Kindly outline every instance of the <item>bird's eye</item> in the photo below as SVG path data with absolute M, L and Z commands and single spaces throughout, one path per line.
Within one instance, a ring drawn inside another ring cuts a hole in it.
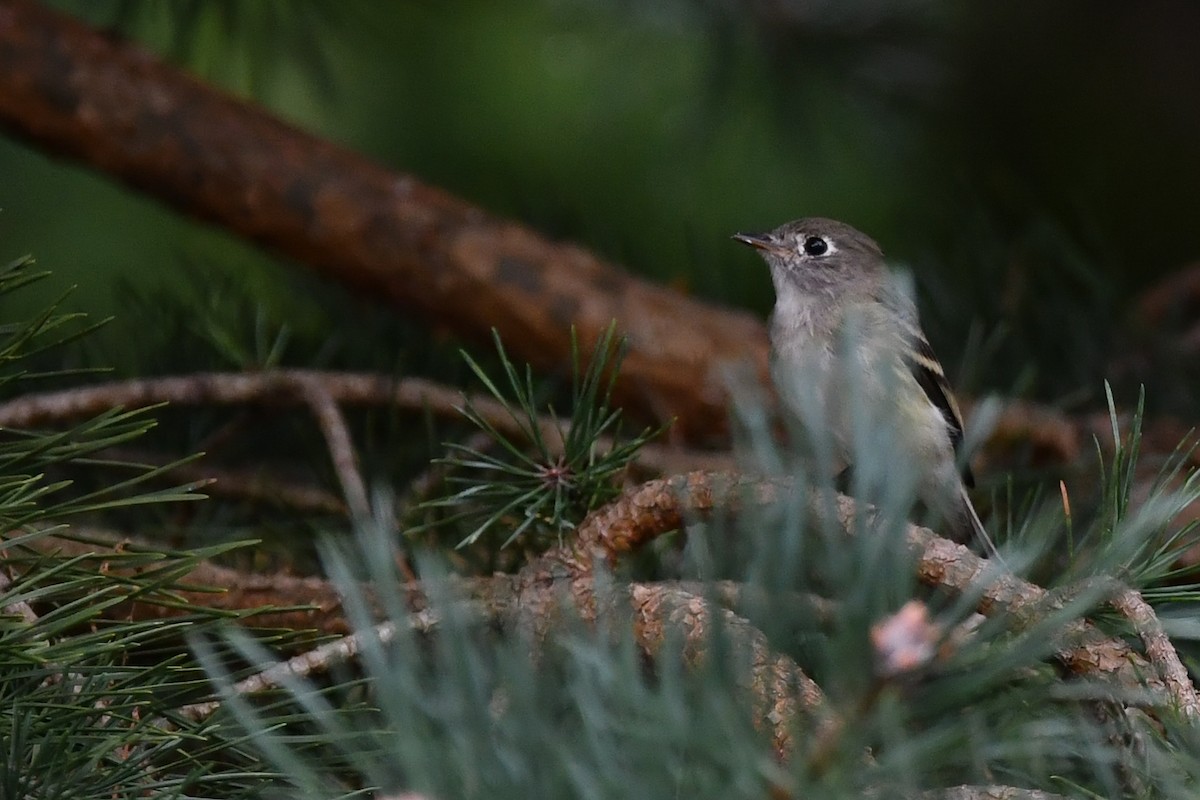
M 808 236 L 803 243 L 803 249 L 806 254 L 810 256 L 819 256 L 824 254 L 828 251 L 829 246 L 825 239 L 817 236 Z

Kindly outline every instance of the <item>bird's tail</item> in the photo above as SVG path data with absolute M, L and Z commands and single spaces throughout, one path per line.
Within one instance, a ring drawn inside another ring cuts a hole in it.
M 963 507 L 973 535 L 983 548 L 987 556 L 1001 564 L 1004 563 L 993 541 L 983 525 L 966 491 L 965 486 L 960 486 L 960 495 Z

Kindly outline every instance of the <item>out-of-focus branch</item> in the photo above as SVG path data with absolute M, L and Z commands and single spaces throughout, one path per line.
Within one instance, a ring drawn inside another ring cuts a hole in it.
M 367 494 L 366 483 L 362 476 L 357 455 L 343 414 L 335 399 L 322 382 L 315 380 L 308 380 L 299 382 L 300 392 L 317 421 L 325 440 L 348 507 L 353 518 L 360 521 L 368 519 L 371 513 L 370 503 Z
M 24 0 L 0 0 L 0 128 L 48 153 L 82 163 L 186 213 L 211 222 L 307 265 L 318 273 L 402 307 L 414 309 L 463 336 L 482 339 L 495 326 L 512 354 L 543 369 L 570 363 L 570 326 L 575 325 L 586 348 L 615 320 L 630 342 L 617 392 L 619 401 L 663 420 L 678 416 L 677 434 L 693 440 L 720 437 L 727 423 L 725 389 L 719 373 L 723 363 L 748 363 L 765 376 L 768 346 L 764 325 L 750 314 L 716 307 L 631 276 L 573 244 L 551 242 L 515 222 L 493 216 L 445 192 L 386 169 L 346 149 L 303 132 L 172 67 L 129 42 L 101 34 L 64 15 Z
M 416 377 L 400 378 L 378 374 L 289 369 L 265 372 L 213 373 L 136 379 L 39 394 L 28 394 L 0 404 L 0 427 L 27 428 L 56 424 L 94 416 L 112 408 L 135 409 L 166 403 L 174 405 L 237 405 L 302 406 L 306 403 L 305 387 L 316 386 L 338 404 L 358 407 L 388 406 L 432 413 L 439 416 L 460 416 L 459 409 L 468 404 L 493 427 L 506 434 L 520 435 L 522 431 L 512 413 L 496 400 L 486 396 L 465 394 L 459 389 Z M 729 469 L 734 463 L 730 454 L 703 452 L 650 444 L 638 450 L 637 463 L 645 470 L 662 474 L 697 469 Z M 565 421 L 546 415 L 538 420 L 540 434 L 551 447 L 560 447 Z M 612 443 L 605 438 L 597 444 L 602 448 Z

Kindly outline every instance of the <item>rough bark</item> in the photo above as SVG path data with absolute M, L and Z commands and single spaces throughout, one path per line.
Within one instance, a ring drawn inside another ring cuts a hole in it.
M 557 368 L 569 360 L 569 327 L 575 325 L 588 346 L 614 318 L 631 343 L 617 399 L 661 419 L 678 417 L 678 433 L 693 440 L 720 434 L 727 422 L 720 368 L 726 362 L 748 363 L 765 375 L 767 341 L 764 326 L 750 314 L 717 308 L 631 276 L 575 245 L 550 242 L 513 221 L 499 218 L 409 176 L 392 172 L 346 149 L 303 132 L 176 69 L 130 43 L 97 32 L 67 17 L 24 0 L 0 0 L 0 128 L 48 153 L 82 163 L 190 215 L 206 220 L 309 266 L 319 274 L 406 309 L 417 311 L 465 337 L 480 338 L 497 327 L 511 353 L 541 368 Z

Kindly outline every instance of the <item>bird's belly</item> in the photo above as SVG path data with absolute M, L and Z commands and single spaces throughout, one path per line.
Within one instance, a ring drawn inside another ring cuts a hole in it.
M 773 377 L 786 409 L 806 430 L 823 429 L 829 433 L 839 458 L 846 463 L 854 462 L 854 448 L 866 446 L 877 452 L 890 450 L 895 459 L 909 462 L 910 466 L 926 475 L 948 461 L 953 464 L 953 447 L 945 419 L 937 408 L 927 400 L 923 391 L 897 355 L 887 350 L 862 346 L 838 359 L 827 348 L 798 348 L 789 353 L 776 353 L 772 365 Z M 859 427 L 867 434 L 864 441 L 855 442 L 854 431 Z

